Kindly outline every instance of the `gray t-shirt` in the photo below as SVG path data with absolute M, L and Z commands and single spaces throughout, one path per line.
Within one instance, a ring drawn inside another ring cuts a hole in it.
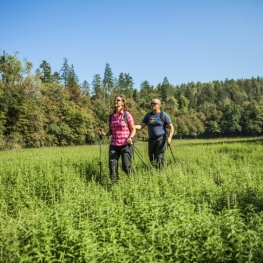
M 148 127 L 148 134 L 149 138 L 153 138 L 166 134 L 166 131 L 165 126 L 172 123 L 170 118 L 164 111 L 162 116 L 163 122 L 162 122 L 160 114 L 162 112 L 155 114 L 152 112 L 146 114 L 142 121 L 142 123 L 145 123 Z

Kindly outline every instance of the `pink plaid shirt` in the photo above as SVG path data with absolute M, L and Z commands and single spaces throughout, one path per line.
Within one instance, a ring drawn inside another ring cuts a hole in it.
M 122 111 L 117 115 L 113 112 L 111 119 L 110 126 L 112 134 L 110 145 L 117 146 L 123 146 L 127 145 L 127 141 L 126 143 L 127 137 L 128 139 L 130 135 L 130 131 L 126 124 L 124 120 L 123 121 L 124 110 L 120 110 Z M 128 125 L 133 124 L 134 124 L 134 121 L 132 115 L 128 112 L 126 112 L 126 114 Z

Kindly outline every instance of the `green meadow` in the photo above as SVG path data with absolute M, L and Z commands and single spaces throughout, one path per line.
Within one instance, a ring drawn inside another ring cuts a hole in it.
M 129 177 L 120 171 L 120 180 L 118 185 L 111 186 L 108 174 L 108 143 L 101 146 L 102 166 L 100 171 L 100 145 L 58 148 L 29 149 L 0 152 L 0 262 L 128 262 L 248 262 L 263 262 L 263 138 L 258 138 L 249 139 L 193 140 L 173 140 L 171 148 L 166 151 L 166 170 L 159 172 L 151 168 L 146 169 L 137 154 L 134 155 L 135 176 Z M 134 145 L 148 166 L 147 142 L 139 142 Z M 176 160 L 173 159 L 172 151 Z

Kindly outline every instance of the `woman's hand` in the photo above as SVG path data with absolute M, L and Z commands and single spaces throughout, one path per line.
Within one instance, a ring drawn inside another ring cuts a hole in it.
M 134 138 L 130 137 L 127 139 L 127 143 L 131 145 L 133 144 L 133 139 Z
M 103 131 L 100 127 L 98 130 L 98 134 L 101 136 L 105 136 L 106 135 L 104 131 L 103 133 Z

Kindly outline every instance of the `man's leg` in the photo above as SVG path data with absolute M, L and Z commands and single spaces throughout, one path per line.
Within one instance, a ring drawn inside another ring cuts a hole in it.
M 155 166 L 156 166 L 156 149 L 155 140 L 149 138 L 148 141 L 148 153 L 149 159 L 152 165 Z
M 159 137 L 156 141 L 156 152 L 157 160 L 156 158 L 157 168 L 159 169 L 163 169 L 164 167 L 164 156 L 166 148 L 166 145 L 165 136 L 163 136 Z

